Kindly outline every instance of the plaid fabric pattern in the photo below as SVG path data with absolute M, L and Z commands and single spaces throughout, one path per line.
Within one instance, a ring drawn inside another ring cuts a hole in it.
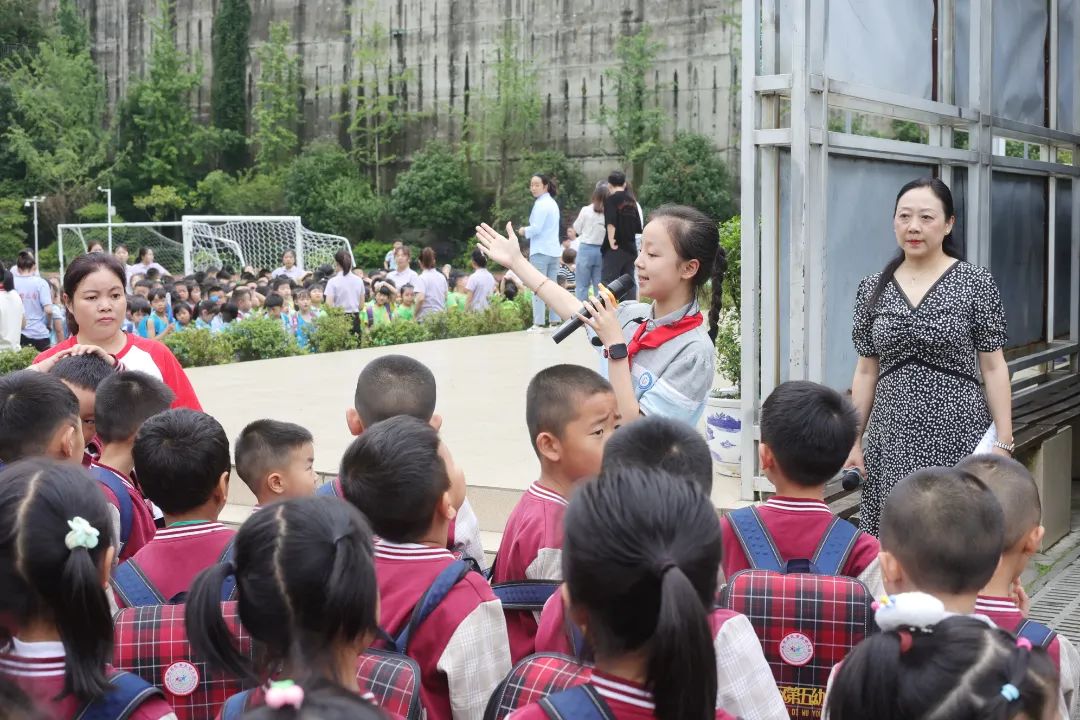
M 166 700 L 175 710 L 178 720 L 213 720 L 226 698 L 248 687 L 237 679 L 207 668 L 206 664 L 194 659 L 186 636 L 183 605 L 159 605 L 130 608 L 119 611 L 114 620 L 114 667 L 135 673 L 164 692 Z M 186 695 L 175 695 L 165 684 L 165 673 L 177 662 L 191 663 L 198 672 L 198 682 L 193 693 Z M 223 603 L 223 612 L 227 625 L 238 641 L 242 652 L 253 653 L 251 637 L 240 626 L 235 602 Z
M 484 715 L 484 720 L 501 720 L 515 710 L 538 702 L 546 696 L 589 682 L 592 677 L 593 668 L 565 655 L 550 653 L 540 653 L 525 658 L 518 662 L 494 692 Z
M 420 698 L 420 685 L 421 671 L 416 661 L 407 656 L 376 649 L 369 649 L 357 658 L 357 680 L 361 694 L 370 693 L 374 698 L 373 702 L 387 712 L 407 720 L 422 720 L 423 714 Z
M 834 577 L 805 574 L 783 574 L 752 570 L 737 573 L 721 593 L 721 606 L 741 613 L 749 619 L 756 633 L 791 718 L 820 718 L 826 686 L 831 669 L 857 644 L 876 629 L 871 608 L 871 597 L 866 587 L 857 580 L 841 576 Z

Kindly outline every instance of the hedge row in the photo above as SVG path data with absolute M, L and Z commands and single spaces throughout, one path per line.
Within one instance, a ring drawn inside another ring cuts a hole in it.
M 453 310 L 431 314 L 421 322 L 399 321 L 364 330 L 359 338 L 353 333 L 351 320 L 339 310 L 330 308 L 326 315 L 317 319 L 308 338 L 308 348 L 301 348 L 295 336 L 287 332 L 281 321 L 267 317 L 257 317 L 235 322 L 226 331 L 214 334 L 207 330 L 191 328 L 168 336 L 163 340 L 184 367 L 197 367 L 328 352 L 482 335 L 523 330 L 531 324 L 531 303 L 523 294 L 512 303 L 497 304 L 480 313 Z M 29 366 L 38 352 L 32 348 L 24 348 L 16 351 L 0 352 L 0 376 Z

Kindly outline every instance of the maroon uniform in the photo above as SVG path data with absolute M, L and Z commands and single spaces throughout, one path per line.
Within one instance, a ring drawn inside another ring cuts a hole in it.
M 533 483 L 522 496 L 507 520 L 491 580 L 495 584 L 525 580 L 562 580 L 561 559 L 563 540 L 563 519 L 567 505 L 567 499 L 537 483 Z M 538 622 L 531 612 L 511 612 L 506 619 L 512 659 L 514 663 L 533 652 Z
M 203 570 L 219 562 L 223 552 L 236 533 L 218 522 L 201 522 L 195 524 L 174 526 L 157 531 L 154 539 L 132 557 L 148 580 L 166 600 L 188 590 L 195 577 Z M 117 603 L 119 607 L 126 607 L 117 593 Z
M 124 562 L 133 556 L 153 539 L 157 531 L 151 506 L 129 477 L 117 470 L 95 460 L 90 467 L 91 473 L 95 475 L 100 472 L 112 473 L 124 486 L 132 506 L 132 517 L 130 534 L 118 556 L 118 562 Z M 99 480 L 99 485 L 116 514 L 112 517 L 119 532 L 119 501 L 109 486 Z
M 421 698 L 429 720 L 471 720 L 482 716 L 490 695 L 511 667 L 502 607 L 484 578 L 476 572 L 469 572 L 448 594 L 411 636 L 407 652 L 420 666 L 422 678 Z M 381 626 L 395 637 L 407 624 L 418 601 L 441 571 L 456 560 L 448 550 L 416 544 L 399 544 L 380 539 L 375 544 L 376 571 L 380 594 Z

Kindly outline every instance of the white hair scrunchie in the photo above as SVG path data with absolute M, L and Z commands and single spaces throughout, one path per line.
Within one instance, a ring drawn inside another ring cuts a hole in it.
M 911 628 L 925 631 L 953 614 L 947 611 L 940 600 L 928 594 L 920 592 L 909 592 L 885 597 L 873 604 L 876 622 L 882 631 L 890 631 Z
M 84 518 L 77 516 L 67 521 L 70 530 L 65 537 L 65 545 L 70 551 L 80 547 L 90 550 L 95 548 L 98 544 L 99 540 L 99 530 L 94 527 Z

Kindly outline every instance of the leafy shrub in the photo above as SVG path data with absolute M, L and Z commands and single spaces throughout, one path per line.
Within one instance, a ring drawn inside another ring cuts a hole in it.
M 32 347 L 27 347 L 14 350 L 0 351 L 0 375 L 3 375 L 29 367 L 39 351 Z
M 725 251 L 727 262 L 727 268 L 724 279 L 723 298 L 723 308 L 730 308 L 739 313 L 741 306 L 741 216 L 737 215 L 719 224 L 720 243 Z
M 368 340 L 371 346 L 377 347 L 426 341 L 432 339 L 427 322 L 396 321 L 388 324 L 375 326 L 368 334 Z
M 376 197 L 369 184 L 343 149 L 334 142 L 318 141 L 308 146 L 303 153 L 290 164 L 284 175 L 284 193 L 289 212 L 301 216 L 307 226 L 317 231 L 334 233 L 355 237 L 371 237 L 379 227 L 385 208 L 382 200 Z
M 493 213 L 498 223 L 497 227 L 502 229 L 507 221 L 512 221 L 516 226 L 526 224 L 534 202 L 529 187 L 531 177 L 539 172 L 555 179 L 558 189 L 556 200 L 562 211 L 565 220 L 572 221 L 579 209 L 587 203 L 593 187 L 587 184 L 579 163 L 570 161 L 563 153 L 556 151 L 542 151 L 526 155 L 519 164 L 515 177 L 501 198 L 497 198 Z
M 716 342 L 717 358 L 717 371 L 738 387 L 741 381 L 741 330 L 739 312 L 733 308 L 721 313 Z
M 469 174 L 461 158 L 446 143 L 432 142 L 415 155 L 409 169 L 397 178 L 396 185 L 392 192 L 390 206 L 393 215 L 404 227 L 434 230 L 445 238 L 458 238 L 465 235 L 468 227 L 475 224 L 475 194 Z
M 340 308 L 326 307 L 326 314 L 316 319 L 313 327 L 308 333 L 308 347 L 311 352 L 320 353 L 333 352 L 356 349 L 360 347 L 360 340 L 352 331 L 352 321 Z
M 13 261 L 21 250 L 26 247 L 27 234 L 24 228 L 27 215 L 20 200 L 13 198 L 0 198 L 0 259 L 9 262 Z
M 353 254 L 356 267 L 367 270 L 383 268 L 383 263 L 386 253 L 392 249 L 393 244 L 389 242 L 379 242 L 375 240 L 367 240 L 356 243 L 353 247 Z
M 214 170 L 198 183 L 196 190 L 199 200 L 206 211 L 215 214 L 262 215 L 280 215 L 286 212 L 285 195 L 282 176 L 277 173 L 262 173 L 250 172 L 234 177 L 220 170 Z
M 162 341 L 173 353 L 183 367 L 197 367 L 228 364 L 235 360 L 235 351 L 229 334 L 214 334 L 207 330 L 192 327 L 166 336 Z
M 642 206 L 652 209 L 667 203 L 694 206 L 716 221 L 728 219 L 736 210 L 736 191 L 732 177 L 709 139 L 700 135 L 685 133 L 677 135 L 672 143 L 653 155 L 647 166 L 646 180 L 638 190 Z
M 236 354 L 238 362 L 294 356 L 302 353 L 295 336 L 287 332 L 281 320 L 270 317 L 253 317 L 231 324 L 223 334 L 229 337 Z

